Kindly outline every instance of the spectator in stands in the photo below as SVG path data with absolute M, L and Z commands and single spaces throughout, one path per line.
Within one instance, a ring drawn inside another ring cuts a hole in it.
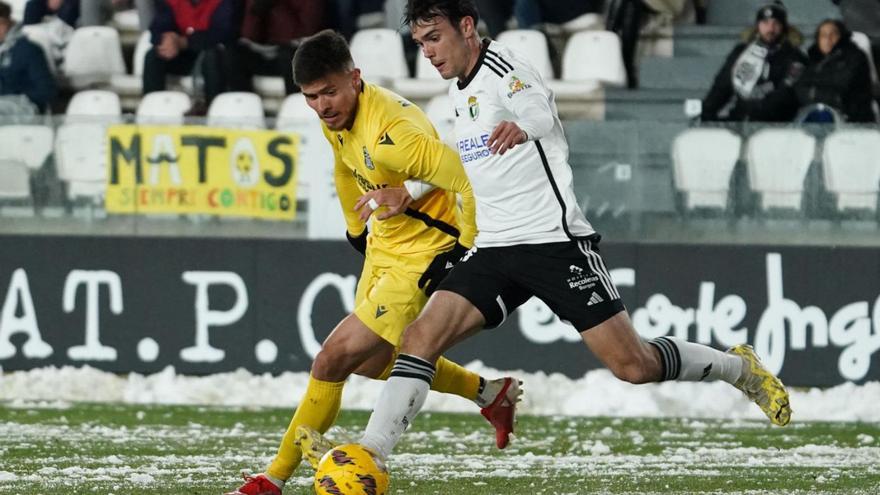
M 80 16 L 80 0 L 28 0 L 25 6 L 23 25 L 38 24 L 43 22 L 45 17 L 55 16 L 69 26 L 75 28 Z
M 787 24 L 787 11 L 780 0 L 759 8 L 756 17 L 756 25 L 747 42 L 736 46 L 715 78 L 713 86 L 703 101 L 702 120 L 718 120 L 782 122 L 792 120 L 797 112 L 798 106 L 793 87 L 803 71 L 807 57 L 794 45 L 800 41 L 798 32 Z
M 11 6 L 0 0 L 0 116 L 16 115 L 21 116 L 31 115 L 47 110 L 56 93 L 56 85 L 42 49 L 24 36 L 19 25 L 11 20 Z
M 562 24 L 572 20 L 586 13 L 602 11 L 603 0 L 594 0 L 575 2 L 563 2 L 547 0 L 477 0 L 477 6 L 481 17 L 486 24 L 490 37 L 495 38 L 506 29 L 511 16 L 516 19 L 516 26 L 520 29 L 534 29 L 539 28 L 541 24 Z
M 345 38 L 350 40 L 354 33 L 358 28 L 358 18 L 362 15 L 375 12 L 382 13 L 384 5 L 383 0 L 333 0 L 328 2 L 330 11 L 328 12 L 330 21 L 329 23 L 331 27 L 341 33 Z
M 223 63 L 224 44 L 229 44 L 235 40 L 240 22 L 236 8 L 235 0 L 157 0 L 155 16 L 151 24 L 152 47 L 145 56 L 143 75 L 143 94 L 166 89 L 166 74 L 185 75 L 193 74 L 195 90 L 194 108 L 202 110 L 202 106 L 210 104 L 214 97 L 223 91 L 225 85 Z
M 843 20 L 852 31 L 861 32 L 867 35 L 871 43 L 872 55 L 875 63 L 877 74 L 876 80 L 880 80 L 880 0 L 832 0 L 836 3 L 839 4 Z M 874 86 L 874 95 L 880 103 L 880 84 Z
M 843 115 L 846 120 L 852 122 L 873 122 L 875 118 L 872 107 L 872 85 L 868 60 L 866 56 L 851 40 L 851 33 L 842 21 L 829 19 L 822 22 L 817 29 L 815 36 L 815 42 L 808 50 L 809 63 L 795 86 L 799 104 L 802 107 L 821 103 L 830 106 Z
M 324 11 L 323 7 L 325 0 L 246 0 L 240 38 L 229 45 L 225 57 L 228 88 L 234 91 L 253 91 L 252 77 L 256 74 L 284 77 L 286 95 L 298 91 L 292 77 L 292 59 L 300 40 L 323 29 Z
M 651 15 L 664 15 L 674 18 L 680 15 L 685 11 L 687 4 L 686 0 L 611 0 L 606 19 L 606 29 L 617 34 L 621 40 L 622 57 L 626 71 L 628 88 L 633 89 L 638 88 L 638 73 L 636 65 L 636 50 L 642 27 Z M 695 2 L 695 7 L 699 13 L 699 6 Z

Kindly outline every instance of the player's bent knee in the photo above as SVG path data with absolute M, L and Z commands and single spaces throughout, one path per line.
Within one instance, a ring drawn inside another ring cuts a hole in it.
M 331 349 L 323 348 L 316 356 L 312 364 L 311 374 L 314 378 L 322 381 L 335 382 L 345 381 L 352 372 L 353 367 L 348 365 L 346 357 L 343 353 L 335 352 Z

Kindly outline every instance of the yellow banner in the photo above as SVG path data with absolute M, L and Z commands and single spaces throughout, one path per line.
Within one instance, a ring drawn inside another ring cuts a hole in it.
M 123 214 L 154 213 L 200 213 L 224 216 L 238 216 L 277 220 L 290 220 L 295 218 L 299 136 L 291 133 L 280 133 L 275 131 L 222 129 L 200 126 L 152 126 L 118 125 L 108 128 L 108 178 L 105 208 L 108 212 Z

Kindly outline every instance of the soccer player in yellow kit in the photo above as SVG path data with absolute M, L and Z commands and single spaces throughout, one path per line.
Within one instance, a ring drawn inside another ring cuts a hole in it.
M 303 451 L 297 443 L 297 429 L 311 429 L 323 434 L 331 425 L 338 414 L 344 382 L 351 373 L 382 379 L 390 375 L 403 329 L 415 319 L 442 278 L 473 244 L 475 236 L 475 201 L 458 153 L 443 144 L 424 113 L 403 98 L 383 88 L 362 81 L 343 37 L 329 30 L 319 33 L 300 44 L 294 59 L 294 76 L 308 103 L 321 119 L 323 130 L 335 153 L 335 183 L 347 226 L 347 238 L 366 257 L 356 293 L 355 311 L 337 324 L 313 362 L 308 387 L 283 438 L 276 457 L 263 475 L 247 476 L 245 484 L 230 494 L 247 495 L 278 495 L 302 459 Z M 508 377 L 489 381 L 442 357 L 437 362 L 433 390 L 459 395 L 475 402 L 496 430 L 496 443 L 500 449 L 506 446 L 512 429 L 515 404 L 520 391 L 518 382 Z M 375 202 L 358 201 L 364 193 L 389 188 L 419 189 L 427 183 L 437 187 L 410 203 L 404 214 L 384 219 L 378 211 L 369 233 L 365 221 L 373 212 Z M 458 209 L 455 193 L 461 193 L 462 207 Z

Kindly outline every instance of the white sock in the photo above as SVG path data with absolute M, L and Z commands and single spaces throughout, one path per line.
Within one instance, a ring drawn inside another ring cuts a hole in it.
M 429 391 L 435 370 L 434 364 L 412 355 L 400 354 L 397 359 L 389 377 L 381 392 L 370 418 L 363 437 L 360 443 L 373 451 L 384 460 L 388 457 L 404 432 L 409 426 L 422 407 Z
M 285 484 L 285 480 L 282 480 L 278 478 L 276 478 L 265 473 L 264 472 L 264 476 L 278 488 L 283 490 Z
M 698 381 L 708 381 L 720 379 L 733 385 L 738 380 L 742 372 L 742 358 L 737 355 L 725 353 L 705 345 L 693 343 L 678 338 L 665 336 L 650 341 L 660 352 L 664 375 L 661 380 Z

